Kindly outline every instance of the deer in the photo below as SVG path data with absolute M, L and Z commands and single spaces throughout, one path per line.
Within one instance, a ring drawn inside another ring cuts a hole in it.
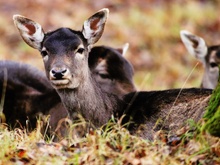
M 116 49 L 108 46 L 97 46 L 93 47 L 89 53 L 89 59 L 88 57 L 89 67 L 93 75 L 97 82 L 101 85 L 102 89 L 106 91 L 107 92 L 111 91 L 111 93 L 113 93 L 117 95 L 122 95 L 127 94 L 127 93 L 136 91 L 136 87 L 135 87 L 133 78 L 134 76 L 134 69 L 130 62 L 124 57 L 129 45 L 126 43 L 121 50 L 121 48 Z M 114 63 L 114 68 L 113 66 Z
M 186 30 L 181 30 L 180 33 L 181 38 L 183 43 L 190 54 L 197 59 L 202 63 L 204 68 L 204 72 L 201 85 L 199 86 L 202 88 L 206 88 L 213 89 L 217 86 L 219 74 L 219 70 L 218 66 L 220 63 L 220 45 L 216 45 L 208 46 L 207 45 L 204 39 L 200 37 L 193 34 Z
M 121 119 L 121 124 L 125 126 L 131 133 L 147 139 L 152 140 L 156 131 L 162 129 L 173 133 L 183 126 L 189 118 L 199 121 L 209 100 L 212 90 L 210 89 L 191 88 L 187 89 L 171 89 L 159 91 L 143 91 L 133 92 L 120 96 L 108 93 L 101 89 L 100 85 L 96 81 L 90 70 L 88 61 L 90 49 L 102 36 L 109 12 L 108 8 L 104 8 L 94 14 L 83 22 L 82 30 L 76 30 L 61 27 L 53 31 L 45 33 L 40 24 L 30 19 L 20 15 L 14 15 L 13 18 L 15 25 L 24 41 L 31 47 L 38 50 L 41 54 L 44 64 L 47 77 L 53 87 L 59 95 L 63 104 L 67 110 L 70 118 L 74 118 L 73 113 L 79 113 L 87 121 L 91 123 L 95 128 L 99 128 L 106 124 L 113 116 L 117 119 Z

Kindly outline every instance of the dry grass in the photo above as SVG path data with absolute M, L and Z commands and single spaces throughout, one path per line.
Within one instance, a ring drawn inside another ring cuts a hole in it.
M 118 124 L 113 122 L 108 122 L 108 129 L 91 131 L 83 138 L 74 137 L 68 141 L 64 140 L 59 143 L 54 143 L 49 140 L 45 141 L 39 132 L 39 128 L 29 134 L 23 130 L 17 129 L 13 131 L 9 131 L 4 128 L 1 129 L 0 138 L 0 145 L 1 149 L 0 158 L 0 164 L 98 164 L 133 164 L 131 165 L 147 164 L 151 165 L 158 164 L 163 165 L 174 164 L 216 164 L 220 163 L 220 139 L 211 136 L 207 134 L 197 135 L 189 131 L 182 134 L 182 140 L 175 143 L 175 139 L 173 137 L 173 142 L 168 144 L 167 140 L 162 132 L 159 131 L 155 141 L 151 142 L 129 134 L 129 132 Z

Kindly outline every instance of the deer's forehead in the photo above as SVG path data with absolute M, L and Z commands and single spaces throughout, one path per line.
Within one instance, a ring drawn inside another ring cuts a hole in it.
M 79 32 L 78 31 L 74 31 L 67 28 L 62 28 L 50 33 L 47 33 L 45 39 L 43 43 L 43 47 L 45 47 L 47 49 L 68 49 L 73 50 L 77 48 L 78 48 L 79 45 L 83 45 L 83 41 L 81 37 Z

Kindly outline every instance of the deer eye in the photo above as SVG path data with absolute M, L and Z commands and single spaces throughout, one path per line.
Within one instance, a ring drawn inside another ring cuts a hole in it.
M 77 53 L 82 54 L 84 52 L 84 48 L 79 48 L 77 51 Z
M 46 50 L 42 50 L 41 53 L 42 56 L 44 57 L 48 55 L 48 52 Z
M 219 66 L 215 63 L 213 61 L 212 63 L 211 61 L 210 65 L 212 68 L 217 67 Z
M 219 59 L 220 57 L 220 51 L 217 51 L 216 55 Z
M 101 78 L 106 79 L 110 79 L 110 76 L 107 74 L 99 74 Z

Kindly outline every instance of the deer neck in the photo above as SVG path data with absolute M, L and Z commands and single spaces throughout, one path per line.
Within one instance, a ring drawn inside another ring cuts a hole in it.
M 93 78 L 88 73 L 88 76 L 82 82 L 78 88 L 74 89 L 59 89 L 58 92 L 61 97 L 62 101 L 64 105 L 67 109 L 69 113 L 70 117 L 76 112 L 80 114 L 87 120 L 91 122 L 94 126 L 99 127 L 104 124 L 107 123 L 113 113 L 117 108 L 118 103 L 119 99 L 116 96 L 103 92 L 99 86 Z
M 218 67 L 217 67 L 210 72 L 209 67 L 205 67 L 204 75 L 203 75 L 201 87 L 204 88 L 213 89 L 217 86 L 219 73 Z

